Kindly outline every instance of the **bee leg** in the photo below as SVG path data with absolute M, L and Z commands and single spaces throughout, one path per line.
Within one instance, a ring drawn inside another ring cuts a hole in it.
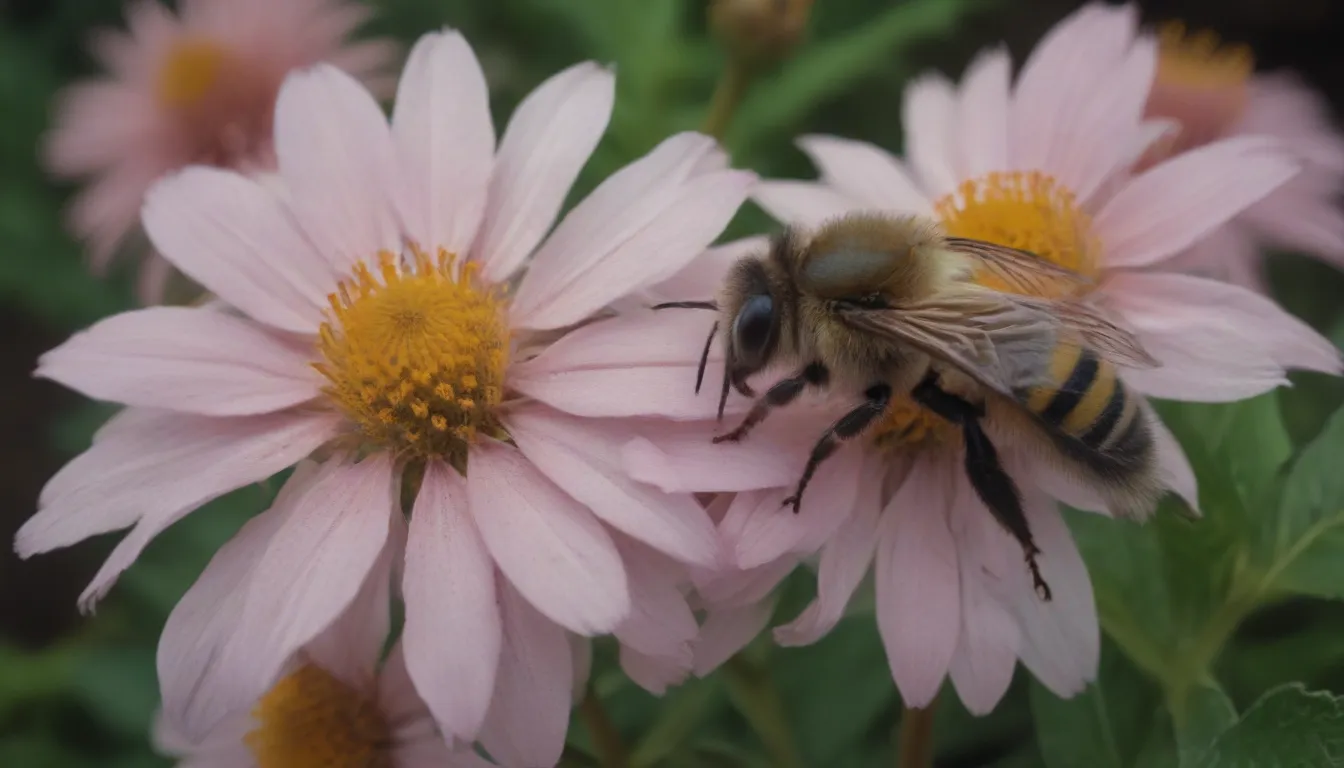
M 886 411 L 892 397 L 892 388 L 886 382 L 870 386 L 865 392 L 865 402 L 840 418 L 821 437 L 814 446 L 794 494 L 783 501 L 781 506 L 791 506 L 795 515 L 799 512 L 802 495 L 819 465 L 833 453 L 843 441 L 851 439 L 862 433 L 869 425 Z
M 765 419 L 771 409 L 786 405 L 795 400 L 807 385 L 823 386 L 829 378 L 829 372 L 821 362 L 814 362 L 806 366 L 797 376 L 781 380 L 772 386 L 761 398 L 757 399 L 740 425 L 730 432 L 713 438 L 712 443 L 740 441 L 751 429 Z
M 1022 506 L 1020 493 L 1012 479 L 1003 468 L 995 448 L 981 427 L 982 410 L 971 403 L 941 390 L 936 384 L 936 374 L 931 373 L 911 392 L 914 399 L 936 414 L 962 428 L 965 446 L 965 471 L 977 495 L 998 521 L 1020 544 L 1037 593 L 1046 603 L 1052 600 L 1052 591 L 1042 576 L 1036 558 L 1040 554 Z

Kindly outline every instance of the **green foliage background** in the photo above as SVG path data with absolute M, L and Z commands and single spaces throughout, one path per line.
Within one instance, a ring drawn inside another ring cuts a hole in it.
M 1069 517 L 1092 572 L 1106 638 L 1098 683 L 1073 701 L 1060 701 L 1022 672 L 994 714 L 972 719 L 949 691 L 941 700 L 935 732 L 939 766 L 1179 766 L 1183 768 L 1344 765 L 1344 520 L 1344 384 L 1326 377 L 1303 375 L 1294 388 L 1231 406 L 1162 405 L 1161 412 L 1186 447 L 1201 480 L 1204 520 L 1192 523 L 1164 514 L 1146 528 L 1079 514 Z M 149 749 L 146 730 L 157 701 L 152 654 L 164 617 L 221 542 L 268 502 L 273 489 L 253 486 L 223 498 L 168 531 L 127 574 L 93 618 L 76 615 L 74 598 L 112 544 L 109 537 L 23 563 L 0 558 L 0 766 L 136 768 L 168 764 Z M 63 231 L 63 210 L 72 189 L 47 181 L 35 154 L 55 90 L 93 69 L 82 45 L 93 28 L 120 23 L 115 0 L 6 0 L 0 4 L 0 311 L 8 341 L 0 361 L 0 487 L 6 536 L 34 510 L 37 489 L 61 463 L 82 449 L 109 410 L 29 378 L 35 356 L 87 322 L 130 306 L 129 274 L 98 282 L 87 275 L 79 248 Z M 599 644 L 594 686 L 638 766 L 886 766 L 894 764 L 892 739 L 901 708 L 871 616 L 860 609 L 816 647 L 780 650 L 758 641 L 721 672 L 654 698 L 623 680 L 610 649 Z M 617 65 L 619 92 L 610 131 L 586 169 L 572 199 L 670 133 L 699 126 L 724 58 L 705 31 L 705 7 L 697 0 L 377 0 L 372 31 L 410 40 L 445 23 L 465 30 L 488 72 L 498 127 L 530 88 L 561 67 L 589 57 Z M 818 0 L 807 46 L 757 83 L 726 137 L 736 162 L 767 175 L 807 177 L 813 173 L 791 139 L 805 132 L 837 133 L 900 150 L 899 93 L 909 75 L 934 66 L 956 76 L 977 47 L 1006 41 L 1019 60 L 1042 31 L 1074 6 L 1063 0 Z M 1274 264 L 1273 282 L 1283 302 L 1336 340 L 1344 340 L 1340 274 L 1288 254 Z M 1344 67 L 1307 33 L 1286 56 L 1271 32 L 1263 42 L 1284 64 L 1302 63 L 1338 90 Z M 1249 30 L 1248 11 L 1194 1 L 1143 4 L 1152 19 L 1183 13 L 1235 32 Z M 1319 30 L 1320 4 L 1283 0 L 1269 12 L 1271 21 Z M 805 571 L 790 580 L 778 610 L 783 617 L 799 610 L 813 588 Z M 577 766 L 596 764 L 587 731 L 577 719 L 566 760 Z M 770 226 L 764 215 L 748 206 L 728 236 L 752 233 Z

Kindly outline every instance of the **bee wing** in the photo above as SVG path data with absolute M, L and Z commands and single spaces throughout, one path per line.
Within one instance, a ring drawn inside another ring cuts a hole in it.
M 1062 325 L 1078 335 L 1083 343 L 1114 362 L 1131 368 L 1150 368 L 1158 367 L 1162 364 L 1144 348 L 1134 333 L 1120 326 L 1117 320 L 1112 319 L 1104 309 L 1080 299 L 1068 298 L 1055 299 L 1018 296 L 1011 296 L 1013 302 L 1051 315 Z
M 987 291 L 963 294 L 953 294 L 883 309 L 843 307 L 838 310 L 841 320 L 857 330 L 913 346 L 960 369 L 979 383 L 1008 397 L 1013 397 L 1014 390 L 1039 384 L 1048 367 L 1058 327 L 1050 315 L 1036 308 L 1016 303 L 1012 296 Z
M 1092 287 L 1093 281 L 1086 277 L 1066 268 L 1053 264 L 1031 252 L 984 241 L 964 238 L 946 238 L 945 242 L 948 249 L 972 258 L 979 268 L 1000 279 L 1005 285 L 1001 290 L 1014 294 L 1021 294 L 1033 296 L 1065 294 L 1077 295 Z

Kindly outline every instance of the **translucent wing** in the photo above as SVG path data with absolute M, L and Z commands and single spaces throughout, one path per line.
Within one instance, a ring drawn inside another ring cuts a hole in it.
M 1008 293 L 1034 296 L 1053 295 L 1079 295 L 1094 285 L 1090 279 L 1071 270 L 1056 265 L 1030 252 L 984 241 L 962 238 L 947 238 L 945 242 L 948 249 L 973 258 L 982 274 L 994 277 L 1002 284 L 989 286 Z
M 1110 360 L 1121 365 L 1134 368 L 1149 368 L 1158 367 L 1162 364 L 1150 355 L 1133 333 L 1123 328 L 1102 308 L 1079 299 L 1067 298 L 1039 298 L 1013 295 L 1011 299 L 1013 303 L 1052 315 L 1058 323 L 1077 335 L 1083 343 Z
M 1011 398 L 1015 390 L 1042 383 L 1043 372 L 1047 371 L 1059 324 L 1047 313 L 1012 301 L 1008 295 L 986 292 L 950 295 L 882 309 L 842 307 L 837 310 L 841 320 L 854 329 L 910 345 L 958 368 L 981 384 Z

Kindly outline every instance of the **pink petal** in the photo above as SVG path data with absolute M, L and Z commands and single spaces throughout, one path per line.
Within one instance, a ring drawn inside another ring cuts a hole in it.
M 875 578 L 878 624 L 894 679 L 907 707 L 923 707 L 930 703 L 937 694 L 957 647 L 960 628 L 960 601 L 958 553 L 948 522 L 953 467 L 934 459 L 924 459 L 916 463 L 883 511 L 878 533 Z
M 1152 418 L 1153 434 L 1157 450 L 1156 462 L 1166 487 L 1181 497 L 1196 515 L 1200 514 L 1197 478 L 1180 443 L 1160 419 Z
M 753 189 L 752 200 L 780 223 L 809 229 L 814 228 L 828 220 L 842 216 L 861 207 L 859 203 L 824 184 L 813 182 L 791 181 L 760 181 Z
M 662 696 L 669 687 L 683 683 L 690 672 L 690 666 L 681 660 L 664 657 L 656 657 L 641 653 L 626 645 L 620 645 L 618 658 L 621 669 L 635 683 L 656 696 Z
M 755 177 L 751 173 L 721 169 L 727 160 L 712 138 L 694 133 L 683 133 L 669 138 L 645 156 L 609 177 L 564 218 L 536 254 L 510 306 L 515 323 L 527 328 L 552 329 L 571 326 L 624 295 L 671 277 L 702 252 L 718 236 L 744 200 Z
M 248 582 L 272 538 L 286 520 L 285 510 L 309 487 L 316 474 L 316 465 L 306 462 L 300 465 L 279 493 L 272 508 L 249 520 L 232 539 L 222 546 L 190 589 L 182 596 L 165 623 L 157 651 L 157 667 L 166 722 L 192 742 L 200 742 L 231 712 L 249 709 L 259 691 L 250 689 L 221 667 L 223 645 L 241 620 Z
M 833 629 L 843 616 L 850 599 L 872 564 L 877 541 L 877 530 L 881 512 L 881 484 L 870 479 L 862 484 L 854 512 L 838 529 L 821 551 L 817 577 L 817 596 L 798 617 L 791 622 L 775 629 L 774 638 L 780 646 L 809 645 L 819 640 Z
M 212 416 L 241 416 L 276 411 L 317 397 L 322 379 L 294 349 L 249 320 L 215 311 L 180 307 L 155 307 L 114 315 L 99 322 L 41 357 L 36 375 L 55 380 L 90 397 L 136 406 L 153 407 Z
M 1298 368 L 1336 373 L 1342 369 L 1338 349 L 1304 323 L 1283 311 L 1272 300 L 1238 286 L 1188 275 L 1170 274 L 1119 273 L 1110 277 L 1103 286 L 1105 300 L 1126 320 L 1146 349 L 1163 364 L 1158 368 L 1125 370 L 1125 380 L 1139 391 L 1152 396 L 1194 401 L 1220 401 L 1246 398 L 1286 383 L 1285 369 Z
M 522 454 L 563 491 L 586 507 L 607 524 L 682 562 L 711 567 L 718 561 L 719 548 L 714 526 L 700 505 L 688 494 L 671 495 L 632 480 L 621 471 L 619 446 L 630 438 L 631 432 L 601 422 L 567 416 L 540 405 L 516 409 L 508 415 L 507 427 Z
M 602 136 L 610 116 L 614 98 L 614 75 L 590 61 L 570 67 L 547 80 L 524 99 L 514 112 L 500 144 L 490 185 L 489 204 L 472 252 L 485 263 L 485 278 L 502 282 L 516 270 L 550 228 L 570 188 Z
M 469 455 L 468 494 L 471 511 L 487 548 L 501 571 L 526 599 L 551 620 L 581 635 L 609 633 L 631 610 L 625 569 L 610 537 L 588 510 L 563 492 L 537 470 L 515 447 L 485 440 L 475 446 Z
M 495 147 L 495 139 L 485 78 L 469 43 L 454 29 L 422 36 L 411 52 L 398 87 L 392 131 L 401 162 L 401 176 L 407 192 L 402 199 L 406 230 L 427 249 L 443 248 L 452 253 L 466 255 L 484 214 Z
M 290 204 L 308 237 L 341 273 L 361 260 L 372 260 L 380 250 L 400 252 L 400 232 L 393 202 L 399 193 L 396 152 L 384 114 L 369 93 L 350 76 L 330 65 L 320 64 L 310 69 L 290 73 L 280 90 L 276 106 L 274 134 L 280 173 L 292 194 Z
M 570 648 L 563 630 L 540 614 L 502 578 L 499 584 L 500 605 L 504 622 L 504 641 L 495 693 L 480 739 L 495 761 L 506 766 L 554 766 L 560 758 L 569 722 L 572 681 L 572 662 Z
M 1095 677 L 1100 653 L 1099 625 L 1087 570 L 1055 503 L 1038 492 L 1023 486 L 1024 508 L 1036 542 L 1042 552 L 1037 558 L 1042 575 L 1051 587 L 1053 600 L 1049 603 L 1042 602 L 1033 589 L 1026 568 L 1020 564 L 1020 547 L 1005 535 L 1001 541 L 1006 553 L 1017 552 L 1017 565 L 1003 581 L 1004 591 L 999 597 L 1007 602 L 1022 632 L 1021 660 L 1040 681 L 1058 695 L 1066 698 L 1079 692 Z
M 379 554 L 358 592 L 349 605 L 332 623 L 304 646 L 303 653 L 316 664 L 357 690 L 372 691 L 376 689 L 379 675 L 378 665 L 391 630 L 391 600 L 394 570 L 398 570 L 405 546 L 405 523 L 401 515 L 392 515 L 387 544 Z
M 935 200 L 954 191 L 958 182 L 955 167 L 956 150 L 954 144 L 957 103 L 952 84 L 941 74 L 931 73 L 914 78 L 907 85 L 903 94 L 902 123 L 906 132 L 904 153 L 928 197 Z
M 762 236 L 754 236 L 711 247 L 676 274 L 654 287 L 651 291 L 657 298 L 647 304 L 658 303 L 664 301 L 710 299 L 719 293 L 729 270 L 737 261 L 746 256 L 765 253 L 769 246 L 769 238 Z
M 1249 208 L 1244 215 L 1244 220 L 1262 236 L 1278 244 L 1324 257 L 1338 269 L 1344 259 L 1344 213 L 1337 204 L 1338 188 L 1344 187 L 1344 179 L 1329 177 L 1315 181 L 1307 176 L 1307 170 L 1302 175 L 1291 180 L 1282 187 Z
M 1105 247 L 1106 267 L 1146 267 L 1179 252 L 1275 189 L 1299 172 L 1296 163 L 1275 152 L 1277 143 L 1261 136 L 1227 139 L 1182 154 L 1135 177 L 1107 202 L 1094 221 L 1096 233 Z
M 992 582 L 1004 567 L 1020 567 L 1020 557 L 1004 563 L 1005 533 L 968 483 L 958 483 L 952 521 L 961 565 L 961 628 L 959 646 L 950 666 L 949 674 L 963 703 L 972 714 L 983 715 L 991 712 L 1005 694 L 1012 680 L 1017 661 L 1020 633 L 1014 617 L 992 593 Z
M 438 731 L 431 713 L 416 689 L 406 665 L 404 642 L 399 640 L 393 645 L 381 667 L 377 683 L 376 703 L 388 721 L 396 724 L 394 738 L 401 739 L 412 733 L 426 732 L 443 744 L 444 738 Z
M 323 463 L 317 479 L 284 509 L 285 519 L 268 544 L 249 581 L 244 609 L 221 667 L 250 689 L 264 690 L 286 659 L 338 619 L 360 592 L 388 540 L 391 516 L 396 508 L 398 488 L 390 457 L 381 452 L 352 465 L 340 456 Z
M 1061 166 L 1072 171 L 1060 179 L 1082 200 L 1089 200 L 1107 178 L 1119 171 L 1128 171 L 1129 148 L 1136 133 L 1141 134 L 1140 126 L 1157 67 L 1157 42 L 1149 37 L 1142 37 L 1134 41 L 1132 49 L 1105 74 L 1091 91 L 1070 132 L 1071 143 L 1062 153 Z
M 765 629 L 773 613 L 774 599 L 770 599 L 741 606 L 711 610 L 702 626 L 696 643 L 693 671 L 697 677 L 705 677 L 716 669 L 744 647 Z
M 190 278 L 252 318 L 281 329 L 313 334 L 321 323 L 325 296 L 335 288 L 335 273 L 296 227 L 275 194 L 259 183 L 231 172 L 202 167 L 190 167 L 157 183 L 146 195 L 142 224 L 157 250 Z
M 232 419 L 214 419 L 156 411 L 104 438 L 53 477 L 40 502 L 41 508 L 15 535 L 15 550 L 22 558 L 70 544 L 96 534 L 137 524 L 111 554 L 80 598 L 84 610 L 90 609 L 157 534 L 201 505 L 232 490 L 264 479 L 292 465 L 334 436 L 341 421 L 329 413 L 267 415 Z
M 502 624 L 496 599 L 494 566 L 469 513 L 466 481 L 452 468 L 436 460 L 428 463 L 411 517 L 402 590 L 407 609 L 403 640 L 408 672 L 444 732 L 467 741 L 474 740 L 486 716 L 494 686 L 501 645 Z
M 661 428 L 655 438 L 637 437 L 622 448 L 622 467 L 634 480 L 650 484 L 666 492 L 731 492 L 784 487 L 798 479 L 806 459 L 806 447 L 798 440 L 786 450 L 769 450 L 777 445 L 771 439 L 773 430 L 768 432 L 766 421 L 752 436 L 752 442 L 712 444 L 711 438 L 726 429 L 723 425 L 708 421 L 670 424 Z
M 821 181 L 861 207 L 890 211 L 908 212 L 931 215 L 932 209 L 928 198 L 915 182 L 900 160 L 883 149 L 865 142 L 823 135 L 809 135 L 798 138 L 797 143 L 821 171 Z
M 799 556 L 790 554 L 769 563 L 746 570 L 736 569 L 709 571 L 693 569 L 691 575 L 699 597 L 709 608 L 722 608 L 740 606 L 758 602 L 766 598 L 793 570 L 799 562 Z M 767 494 L 753 493 L 742 496 L 754 497 L 755 501 L 746 500 L 747 505 L 756 503 Z
M 712 418 L 717 406 L 717 393 L 711 385 L 697 395 L 694 390 L 697 366 L 714 319 L 701 312 L 643 312 L 592 323 L 569 333 L 542 351 L 537 357 L 511 367 L 509 385 L 517 391 L 564 412 L 586 417 L 661 416 L 676 419 Z M 717 343 L 711 348 L 709 372 L 722 372 L 722 354 Z
M 630 613 L 616 628 L 614 634 L 623 645 L 647 655 L 675 661 L 687 671 L 691 668 L 692 644 L 700 629 L 679 587 L 686 579 L 684 571 L 673 561 L 634 542 L 620 541 L 628 571 L 632 609 Z
M 1006 48 L 1000 47 L 982 52 L 972 61 L 962 79 L 956 107 L 958 133 L 957 140 L 958 157 L 957 172 L 963 178 L 973 178 L 1009 168 L 1009 98 L 1011 61 Z

